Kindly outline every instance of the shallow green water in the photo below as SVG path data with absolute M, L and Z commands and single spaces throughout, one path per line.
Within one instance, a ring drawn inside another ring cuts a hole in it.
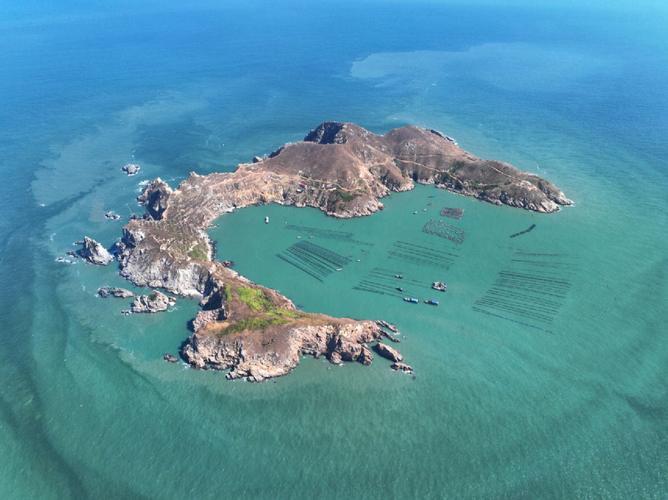
M 379 9 L 373 5 L 317 6 L 304 10 L 231 8 L 160 12 L 136 5 L 130 12 L 61 5 L 65 18 L 46 7 L 28 6 L 23 18 L 0 17 L 2 67 L 13 68 L 0 81 L 4 110 L 0 117 L 1 206 L 0 311 L 3 341 L 0 345 L 0 498 L 164 497 L 357 498 L 665 498 L 668 463 L 668 344 L 665 333 L 668 316 L 668 227 L 666 157 L 667 112 L 664 13 L 632 7 L 622 14 L 599 10 L 431 6 L 421 10 L 399 3 Z M 225 381 L 222 373 L 202 372 L 162 362 L 162 353 L 178 351 L 198 304 L 180 299 L 174 311 L 161 315 L 123 317 L 126 301 L 96 299 L 94 290 L 103 285 L 129 286 L 114 269 L 53 262 L 86 233 L 111 246 L 123 224 L 103 219 L 108 208 L 125 216 L 141 210 L 135 202 L 139 182 L 158 176 L 175 185 L 191 171 L 220 171 L 300 137 L 323 119 L 352 120 L 379 133 L 408 122 L 441 129 L 479 156 L 507 160 L 556 182 L 577 204 L 557 214 L 541 215 L 482 203 L 428 187 L 386 198 L 383 212 L 356 220 L 334 220 L 315 210 L 272 206 L 252 207 L 222 217 L 211 234 L 218 242 L 218 258 L 233 259 L 241 274 L 284 293 L 305 310 L 359 318 L 384 318 L 398 324 L 404 334 L 400 346 L 416 377 L 395 373 L 381 358 L 368 368 L 354 363 L 339 367 L 308 358 L 289 376 L 264 384 Z M 278 257 L 306 241 L 347 258 L 340 271 L 294 267 Z M 428 220 L 443 221 L 463 238 L 460 244 L 421 231 Z M 438 307 L 403 303 L 403 294 L 442 300 Z M 141 174 L 129 179 L 118 168 L 131 160 L 141 163 Z M 461 221 L 441 217 L 438 212 L 445 206 L 465 209 Z M 450 284 L 444 295 L 427 288 L 437 278 Z M 536 224 L 531 233 L 509 237 Z

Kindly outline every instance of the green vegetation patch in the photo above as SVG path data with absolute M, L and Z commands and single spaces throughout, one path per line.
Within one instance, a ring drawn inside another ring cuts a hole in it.
M 244 304 L 251 310 L 250 315 L 233 323 L 218 333 L 220 335 L 224 335 L 238 332 L 246 330 L 263 330 L 271 326 L 286 324 L 297 319 L 304 317 L 304 313 L 298 311 L 277 307 L 263 289 L 249 286 L 231 286 L 226 283 L 225 288 L 226 301 L 235 299 Z
M 269 313 L 242 319 L 227 327 L 219 335 L 224 335 L 249 330 L 261 331 L 271 326 L 276 326 L 286 324 L 293 320 L 301 318 L 304 314 L 300 312 L 281 309 L 277 309 Z
M 274 304 L 270 300 L 262 289 L 249 287 L 238 287 L 236 291 L 238 299 L 245 304 L 252 310 L 256 312 L 267 312 L 275 308 Z
M 188 256 L 196 260 L 207 260 L 208 256 L 206 250 L 199 243 L 188 252 Z
M 353 200 L 357 195 L 356 193 L 352 193 L 348 191 L 345 191 L 341 189 L 337 188 L 336 191 L 337 198 L 345 202 L 349 202 Z

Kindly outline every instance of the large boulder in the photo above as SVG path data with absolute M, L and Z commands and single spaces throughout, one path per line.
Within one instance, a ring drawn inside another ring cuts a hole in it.
M 130 163 L 129 163 L 125 165 L 120 169 L 124 172 L 129 176 L 133 176 L 139 173 L 139 172 L 141 168 L 138 164 Z
M 133 292 L 129 290 L 123 288 L 113 287 L 100 287 L 97 291 L 98 295 L 103 298 L 113 297 L 120 298 L 129 298 L 134 296 Z
M 401 362 L 394 362 L 391 366 L 392 369 L 396 371 L 400 371 L 405 373 L 412 374 L 413 372 L 413 368 L 409 365 L 405 363 Z
M 86 236 L 82 242 L 82 248 L 78 251 L 78 255 L 90 263 L 97 265 L 107 265 L 113 261 L 114 259 L 110 252 L 101 244 L 93 239 Z
M 403 361 L 403 357 L 399 351 L 385 344 L 379 342 L 375 347 L 375 349 L 379 355 L 394 362 L 399 362 Z
M 155 291 L 149 295 L 143 295 L 135 297 L 130 310 L 134 313 L 153 313 L 165 311 L 176 302 L 173 298 L 166 295 L 158 291 Z

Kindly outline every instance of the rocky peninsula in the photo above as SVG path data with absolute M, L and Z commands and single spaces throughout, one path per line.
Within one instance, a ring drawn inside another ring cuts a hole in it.
M 265 157 L 254 157 L 252 163 L 242 164 L 233 172 L 202 176 L 193 173 L 175 190 L 159 178 L 147 185 L 138 199 L 146 208 L 145 218 L 130 220 L 116 249 L 121 275 L 137 285 L 164 289 L 174 294 L 201 298 L 201 309 L 192 322 L 192 333 L 182 348 L 182 357 L 194 367 L 227 370 L 227 377 L 258 381 L 286 374 L 298 364 L 300 355 L 326 356 L 331 362 L 356 361 L 369 365 L 373 358 L 369 344 L 387 335 L 380 322 L 337 318 L 299 311 L 290 300 L 277 292 L 254 283 L 212 258 L 213 250 L 206 231 L 221 214 L 251 205 L 273 203 L 303 207 L 316 207 L 331 216 L 345 218 L 370 215 L 383 208 L 381 199 L 391 193 L 409 190 L 417 183 L 429 184 L 486 201 L 541 212 L 553 212 L 571 203 L 557 187 L 542 178 L 523 172 L 506 163 L 478 158 L 462 149 L 450 138 L 436 131 L 409 126 L 379 136 L 351 123 L 325 122 L 309 133 L 303 141 L 286 145 Z M 374 350 L 393 361 L 397 370 L 411 372 L 398 351 L 383 344 L 376 344 Z M 93 260 L 106 261 L 106 255 L 88 241 L 88 253 L 103 255 Z M 146 305 L 138 298 L 137 308 Z

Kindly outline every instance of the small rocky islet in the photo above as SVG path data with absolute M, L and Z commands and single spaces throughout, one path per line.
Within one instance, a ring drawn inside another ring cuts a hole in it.
M 266 156 L 255 156 L 251 163 L 240 164 L 234 172 L 200 175 L 193 173 L 175 190 L 159 178 L 149 183 L 137 199 L 146 209 L 145 217 L 130 219 L 112 253 L 90 237 L 84 238 L 79 255 L 92 264 L 106 265 L 117 257 L 121 275 L 138 286 L 162 289 L 178 296 L 199 297 L 201 309 L 191 323 L 192 334 L 184 343 L 180 354 L 189 365 L 201 369 L 227 370 L 226 378 L 259 381 L 287 374 L 299 364 L 300 355 L 325 356 L 334 364 L 353 361 L 371 365 L 374 352 L 392 362 L 392 369 L 407 373 L 413 372 L 399 351 L 379 340 L 399 341 L 397 328 L 384 321 L 359 320 L 299 311 L 289 299 L 278 292 L 250 281 L 223 263 L 213 260 L 213 247 L 205 230 L 222 214 L 251 205 L 273 203 L 302 207 L 315 207 L 334 217 L 347 218 L 370 215 L 383 208 L 381 199 L 391 193 L 411 190 L 416 183 L 428 184 L 499 205 L 503 204 L 543 213 L 554 212 L 572 203 L 554 184 L 535 175 L 520 171 L 508 163 L 481 159 L 461 149 L 454 140 L 437 131 L 407 125 L 380 136 L 352 123 L 326 122 L 309 132 L 303 141 L 286 145 Z M 139 313 L 163 312 L 173 305 L 174 299 L 159 291 L 135 297 L 129 311 Z M 112 289 L 107 294 L 118 297 Z

